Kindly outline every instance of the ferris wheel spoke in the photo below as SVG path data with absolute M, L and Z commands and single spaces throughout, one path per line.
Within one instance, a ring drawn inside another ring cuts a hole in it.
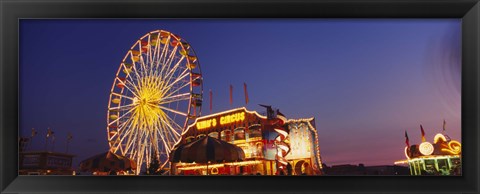
M 162 64 L 162 68 L 160 72 L 161 73 L 160 75 L 161 77 L 164 71 L 165 67 L 164 63 L 165 64 L 166 57 L 169 49 L 169 45 L 170 39 L 172 37 L 169 36 L 163 47 L 162 52 L 158 60 L 159 63 Z
M 136 65 L 135 61 L 134 64 L 132 66 L 133 71 L 131 71 L 135 74 L 136 78 L 134 79 L 138 80 L 141 80 L 142 76 L 140 75 L 136 66 Z M 133 55 L 130 51 L 130 53 L 133 58 Z
M 134 99 L 128 96 L 120 94 L 114 93 L 112 91 L 112 95 L 118 96 L 119 97 L 128 99 L 133 101 Z
M 120 134 L 120 132 L 125 134 L 129 132 L 128 130 L 132 130 L 133 130 L 133 127 L 131 125 L 134 118 L 135 117 L 131 117 L 126 120 L 126 121 L 121 123 L 120 125 L 119 123 L 118 130 L 117 130 Z M 124 130 L 127 130 L 127 131 L 124 132 Z M 120 140 L 123 141 L 123 139 Z
M 174 63 L 176 64 L 172 66 L 174 67 L 168 69 L 168 72 L 162 77 L 165 77 L 165 80 L 170 79 L 173 77 L 174 77 L 174 75 L 177 69 L 181 66 L 181 62 L 185 59 L 185 56 L 182 56 L 178 61 L 178 62 Z M 171 64 L 166 65 L 169 66 L 171 66 Z M 188 68 L 185 68 L 185 70 L 188 70 Z M 183 72 L 182 73 L 183 75 Z
M 176 66 L 171 66 L 172 61 L 175 59 L 175 55 L 177 51 L 178 47 L 179 46 L 175 46 L 171 51 L 168 57 L 164 63 L 165 66 L 169 68 L 167 69 L 166 73 L 168 73 L 164 76 L 168 76 L 168 74 L 171 70 L 172 69 L 176 68 Z M 182 57 L 184 58 L 183 55 Z
M 182 130 L 182 128 L 177 125 L 176 125 L 177 127 L 176 129 L 173 125 L 176 124 L 175 122 L 172 123 L 171 118 L 170 121 L 168 115 L 164 114 L 165 115 L 161 115 L 160 119 L 161 119 L 163 127 L 163 132 L 162 136 L 163 134 L 166 140 L 167 138 L 167 143 L 169 147 L 173 146 L 173 144 L 177 141 L 179 136 L 180 136 L 178 132 Z
M 170 127 L 172 133 L 173 132 L 175 139 L 179 137 L 181 135 L 179 134 L 181 133 L 177 132 L 182 130 L 182 127 L 180 126 L 172 119 L 167 115 L 165 115 L 168 121 L 167 122 L 171 124 Z M 176 126 L 175 127 L 171 126 L 172 125 Z
M 155 156 L 158 157 L 158 152 L 159 148 L 158 147 L 158 143 L 153 143 L 151 144 L 153 151 L 152 149 L 152 153 L 155 153 Z M 151 137 L 150 142 L 158 142 L 158 138 L 156 132 L 155 134 L 155 130 L 153 130 L 151 135 L 149 136 Z
M 140 54 L 140 60 L 139 58 L 140 64 L 141 66 L 143 71 L 141 72 L 145 75 L 143 76 L 148 76 L 150 72 L 148 70 L 147 65 L 146 67 L 145 62 L 142 54 Z
M 136 109 L 134 108 L 128 111 L 122 115 L 115 119 L 107 125 L 109 125 L 109 126 L 118 121 L 126 115 L 128 115 L 128 113 L 130 113 L 134 110 Z
M 160 43 L 160 39 L 157 39 L 158 43 L 155 49 L 153 60 L 152 62 L 155 64 L 155 69 L 158 70 L 159 68 L 161 56 L 162 56 L 163 52 L 162 52 L 163 50 L 161 45 L 163 44 Z
M 166 104 L 179 101 L 188 100 L 190 99 L 191 95 L 190 93 L 182 93 L 184 94 L 180 94 L 172 96 L 167 97 L 162 99 L 159 104 Z
M 165 79 L 164 83 L 169 84 L 164 86 L 165 88 L 163 95 L 165 95 L 166 91 L 171 90 L 172 90 L 172 87 L 177 83 L 183 80 L 189 75 L 188 70 L 189 69 L 185 69 L 172 83 L 171 80 L 172 79 L 166 80 Z M 190 85 L 190 81 L 185 81 L 186 85 Z M 171 94 L 176 93 L 176 90 L 175 92 L 171 92 Z
M 124 132 L 122 129 L 122 132 L 118 132 L 119 134 L 120 135 L 116 138 L 119 140 L 119 144 L 114 150 L 114 152 L 117 152 L 119 148 L 121 152 L 124 156 L 126 152 L 126 149 L 124 149 L 123 142 L 126 136 L 127 137 L 130 133 L 131 135 L 131 130 L 133 129 L 129 128 Z
M 127 134 L 131 131 L 132 131 L 133 128 L 131 127 L 129 127 L 131 122 L 133 118 L 134 117 L 132 117 L 128 119 L 124 122 L 119 125 L 117 129 L 117 134 L 121 134 L 117 136 L 119 137 L 118 138 L 120 142 L 123 142 L 124 139 Z M 130 128 L 127 128 L 128 127 Z
M 175 79 L 176 80 L 185 78 L 188 74 L 189 70 L 190 69 L 186 68 L 175 78 L 175 71 L 180 68 L 180 63 L 183 61 L 184 57 L 182 57 L 180 61 L 177 63 L 175 65 L 170 71 L 167 75 L 165 75 L 163 80 L 164 80 L 166 84 L 172 85 L 171 81 L 174 77 Z M 180 78 L 181 77 L 183 78 Z
M 171 109 L 164 106 L 159 106 L 161 109 L 169 111 L 173 113 L 175 113 L 186 117 L 187 116 L 189 115 L 186 113 Z
M 140 67 L 140 75 L 143 77 L 147 75 L 145 74 L 143 74 L 147 72 L 144 62 L 143 54 L 141 46 L 141 42 L 139 39 L 136 44 L 139 47 L 137 48 L 139 52 L 138 57 L 138 63 Z
M 126 82 L 127 86 L 133 88 L 134 91 L 135 89 L 135 92 L 132 92 L 135 96 L 136 97 L 138 98 L 138 94 L 140 93 L 139 85 L 138 87 L 136 84 L 129 80 L 124 81 Z
M 163 122 L 158 122 L 157 125 L 159 130 L 157 130 L 157 134 L 159 135 L 162 140 L 162 142 L 164 146 L 164 147 L 168 154 L 170 151 L 170 147 L 168 145 L 168 141 L 163 133 L 163 131 L 167 128 Z
M 132 149 L 136 147 L 134 146 L 138 144 L 136 144 L 137 140 L 136 142 L 133 138 L 131 141 L 127 141 L 124 149 L 125 151 L 125 153 L 131 153 L 133 156 L 135 151 L 136 150 Z M 134 136 L 132 137 L 136 138 L 136 134 L 135 136 L 133 133 L 129 133 L 132 134 L 129 136 Z
M 161 122 L 160 123 L 162 127 L 161 128 L 163 133 L 161 134 L 163 138 L 168 140 L 167 141 L 163 140 L 168 144 L 166 144 L 169 148 L 173 145 L 170 145 L 171 142 L 176 143 L 173 141 L 175 141 L 179 138 L 175 137 L 172 133 L 172 129 L 177 135 L 178 133 L 174 128 L 168 119 L 169 118 L 167 114 L 160 114 L 159 117 Z M 180 128 L 176 129 L 180 131 L 182 129 Z
M 111 110 L 115 110 L 113 111 L 123 110 L 127 110 L 132 109 L 130 108 L 137 105 L 135 104 L 131 103 L 133 104 L 125 105 L 118 106 L 116 107 L 112 107 L 108 109 Z
M 127 81 L 124 81 L 120 80 L 117 76 L 116 80 L 120 81 L 119 82 L 123 84 L 123 87 L 130 91 L 134 96 L 138 98 L 138 94 L 127 85 L 129 84 L 126 84 L 130 81 L 125 80 Z
M 135 64 L 134 65 L 133 63 L 131 68 L 127 68 L 125 65 L 125 63 L 122 63 L 123 68 L 125 69 L 129 69 L 129 73 L 127 73 L 126 78 L 128 78 L 128 80 L 126 79 L 128 85 L 129 81 L 132 85 L 136 85 L 134 84 L 132 83 L 135 82 L 136 79 L 135 80 L 134 76 L 131 76 L 132 72 L 131 73 L 132 69 L 136 71 Z M 137 76 L 138 74 L 135 74 L 136 78 L 137 78 L 139 77 Z
M 131 89 L 130 86 L 125 85 L 124 87 L 129 91 L 133 94 L 131 95 L 133 95 L 138 98 L 140 98 L 138 94 L 135 92 L 133 92 L 135 91 Z
M 166 91 L 170 93 L 166 94 L 161 94 L 165 96 L 165 98 L 167 98 L 173 95 L 175 95 L 181 91 L 179 90 L 181 90 L 186 87 L 190 85 L 190 82 L 187 82 L 177 88 L 173 88 L 169 89 L 172 91 Z
M 125 152 L 128 153 L 132 153 L 132 155 L 138 154 L 136 149 L 133 149 L 138 146 L 139 142 L 138 141 L 138 135 L 141 135 L 141 131 L 140 133 L 130 133 L 129 142 L 128 141 L 125 147 Z

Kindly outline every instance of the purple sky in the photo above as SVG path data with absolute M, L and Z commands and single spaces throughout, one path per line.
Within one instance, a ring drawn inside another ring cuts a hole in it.
M 55 151 L 64 151 L 67 133 L 71 132 L 74 138 L 70 145 L 70 153 L 77 155 L 74 164 L 90 156 L 107 150 L 106 131 L 106 115 L 109 92 L 117 69 L 124 55 L 137 39 L 152 30 L 161 29 L 173 32 L 189 42 L 195 50 L 199 59 L 204 77 L 204 94 L 211 88 L 214 94 L 213 112 L 223 111 L 231 108 L 245 106 L 243 94 L 243 82 L 247 82 L 250 102 L 246 107 L 250 110 L 265 111 L 256 104 L 269 104 L 278 108 L 289 118 L 315 117 L 323 162 L 329 165 L 341 164 L 390 165 L 395 161 L 405 158 L 403 151 L 405 145 L 404 130 L 408 131 L 411 145 L 420 142 L 420 124 L 424 125 L 427 141 L 433 141 L 433 136 L 442 130 L 443 118 L 447 123 L 447 134 L 453 139 L 461 140 L 460 77 L 461 20 L 455 19 L 390 20 L 384 19 L 328 19 L 278 20 L 239 19 L 233 20 L 196 20 L 173 19 L 169 20 L 20 20 L 20 134 L 29 137 L 31 128 L 36 128 L 39 133 L 34 139 L 30 149 L 44 150 L 46 129 L 50 126 L 56 135 Z M 234 86 L 234 106 L 229 105 L 229 83 Z M 204 107 L 203 115 L 209 114 L 207 102 Z

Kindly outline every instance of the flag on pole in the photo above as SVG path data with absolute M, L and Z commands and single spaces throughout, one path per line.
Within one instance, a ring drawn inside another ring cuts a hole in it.
M 48 151 L 48 141 L 49 137 L 53 136 L 54 132 L 49 128 L 47 128 L 47 132 L 45 142 L 45 151 Z
M 248 104 L 249 100 L 247 89 L 247 86 L 245 82 L 244 81 L 244 86 L 245 100 L 246 104 Z
M 410 147 L 408 135 L 406 130 L 405 132 L 405 138 L 406 138 L 405 142 L 408 148 L 409 147 Z
M 443 123 L 443 132 L 445 132 L 446 128 L 446 122 L 444 118 Z
M 426 141 L 425 137 L 425 133 L 422 125 L 420 125 L 421 131 L 421 136 L 422 142 L 425 142 Z
M 70 142 L 73 138 L 72 134 L 69 132 L 67 136 L 66 151 L 66 153 L 68 153 L 69 145 Z
M 71 141 L 73 137 L 71 133 L 69 132 L 67 137 L 67 141 Z
M 213 93 L 212 95 L 212 91 L 210 88 L 209 93 L 209 101 L 210 105 L 209 103 L 210 107 L 209 105 L 210 111 L 211 113 L 212 111 L 212 99 Z
M 31 135 L 32 139 L 36 134 L 37 136 L 37 131 L 33 128 L 31 130 Z
M 230 83 L 230 105 L 234 104 L 233 103 L 233 87 Z
M 49 128 L 47 129 L 47 133 L 46 137 L 47 139 L 55 133 Z

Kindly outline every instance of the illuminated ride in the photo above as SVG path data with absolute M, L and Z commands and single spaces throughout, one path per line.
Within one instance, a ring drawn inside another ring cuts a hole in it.
M 136 41 L 126 54 L 121 62 L 113 82 L 109 97 L 107 119 L 107 134 L 110 151 L 127 157 L 137 162 L 135 174 L 139 174 L 142 167 L 148 168 L 152 160 L 158 160 L 160 164 L 160 169 L 169 169 L 168 155 L 185 127 L 192 123 L 194 119 L 200 115 L 201 111 L 203 88 L 201 69 L 195 53 L 191 47 L 185 40 L 174 34 L 163 30 L 157 30 L 146 34 Z
M 446 134 L 439 133 L 434 136 L 433 144 L 427 141 L 424 141 L 418 145 L 406 146 L 404 150 L 405 152 L 406 160 L 396 161 L 395 164 L 408 164 L 410 169 L 411 175 L 461 175 L 462 165 L 462 152 L 461 143 L 455 140 L 451 140 Z

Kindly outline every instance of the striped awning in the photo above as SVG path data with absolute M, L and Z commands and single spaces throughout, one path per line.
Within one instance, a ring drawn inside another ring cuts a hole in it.
M 115 154 L 111 152 L 107 152 L 100 154 L 96 155 L 84 160 L 80 163 L 80 171 L 98 172 L 102 172 L 131 170 L 136 168 L 136 163 L 126 157 Z
M 185 162 L 190 163 L 194 162 L 198 163 L 217 162 L 228 162 L 243 161 L 245 157 L 244 151 L 239 147 L 235 145 L 229 143 L 209 136 L 205 136 L 197 140 L 186 144 L 181 144 L 178 146 L 171 152 L 170 159 L 171 162 Z

